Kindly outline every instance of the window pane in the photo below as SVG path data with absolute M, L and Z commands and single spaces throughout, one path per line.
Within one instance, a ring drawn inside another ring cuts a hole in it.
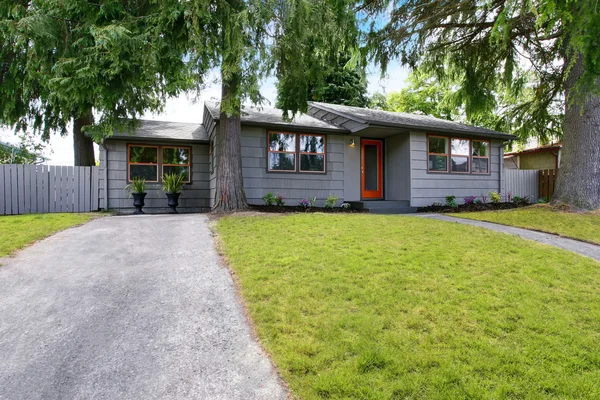
M 472 162 L 472 172 L 477 173 L 488 173 L 489 171 L 488 158 L 474 158 Z
M 452 139 L 452 154 L 469 155 L 469 140 L 465 139 Z
M 450 169 L 454 172 L 468 172 L 468 164 L 469 158 L 467 157 L 460 157 L 452 156 L 451 160 L 452 164 L 452 169 Z
M 300 167 L 302 171 L 317 171 L 324 172 L 325 170 L 324 159 L 324 155 L 315 155 L 301 154 L 301 165 Z
M 431 137 L 430 135 L 429 140 L 429 152 L 432 153 L 436 153 L 447 154 L 447 148 L 448 150 L 447 142 L 447 138 L 435 137 Z
M 269 153 L 269 169 L 279 171 L 295 171 L 295 155 L 287 153 Z
M 321 153 L 325 153 L 325 140 L 324 136 L 302 135 L 300 137 L 300 152 Z
M 431 171 L 447 171 L 447 156 L 429 155 L 429 164 L 428 169 Z
M 163 164 L 189 164 L 189 148 L 163 148 Z
M 189 181 L 189 167 L 185 166 L 164 166 L 163 169 L 163 174 L 182 174 L 184 175 L 184 179 L 185 181 Z
M 130 175 L 129 179 L 132 180 L 135 178 L 143 178 L 148 181 L 157 181 L 157 165 L 130 165 Z
M 152 147 L 134 146 L 130 146 L 129 162 L 134 163 L 157 163 L 157 148 Z
M 485 157 L 489 156 L 489 143 L 485 141 L 473 141 L 472 154 L 475 156 L 481 156 Z
M 271 151 L 287 151 L 291 152 L 295 151 L 295 134 L 270 133 L 269 138 L 269 147 Z
M 366 145 L 365 143 L 364 148 L 364 190 L 369 191 L 375 191 L 379 190 L 379 150 L 378 146 L 374 145 Z

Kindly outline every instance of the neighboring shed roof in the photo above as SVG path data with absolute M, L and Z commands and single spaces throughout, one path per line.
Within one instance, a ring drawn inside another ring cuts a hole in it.
M 200 123 L 184 123 L 163 121 L 147 120 L 141 120 L 139 128 L 138 126 L 134 133 L 122 132 L 115 132 L 112 137 L 117 139 L 138 138 L 160 140 L 189 141 L 201 141 L 208 142 L 209 138 L 205 128 Z
M 398 127 L 410 129 L 430 130 L 438 132 L 458 133 L 480 135 L 490 137 L 496 137 L 500 139 L 517 139 L 514 135 L 452 121 L 421 115 L 370 109 L 333 104 L 316 102 L 311 102 L 311 115 L 319 115 L 318 110 L 331 113 L 353 122 L 354 131 L 362 130 L 361 125 L 365 127 L 370 126 L 377 126 Z
M 295 127 L 307 129 L 343 132 L 349 132 L 344 128 L 340 127 L 310 116 L 306 114 L 301 114 L 297 115 L 290 121 L 283 120 L 283 110 L 272 108 L 262 108 L 248 107 L 244 106 L 242 112 L 241 120 L 242 124 L 253 125 L 274 126 L 282 128 L 289 127 Z M 205 107 L 210 113 L 214 120 L 219 120 L 220 116 L 220 102 L 204 101 Z
M 554 143 L 552 144 L 544 145 L 533 148 L 517 151 L 505 153 L 505 157 L 514 156 L 524 154 L 543 152 L 551 152 L 562 149 L 562 143 Z

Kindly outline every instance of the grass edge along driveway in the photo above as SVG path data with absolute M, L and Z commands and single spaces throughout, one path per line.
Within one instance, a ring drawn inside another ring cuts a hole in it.
M 23 248 L 62 230 L 85 223 L 98 214 L 82 213 L 50 213 L 46 214 L 32 214 L 0 216 L 0 258 L 11 255 L 18 250 Z
M 583 212 L 579 213 L 559 211 L 554 209 L 548 205 L 535 205 L 530 207 L 508 210 L 462 213 L 450 214 L 449 215 L 456 217 L 489 222 L 544 232 L 600 245 L 600 214 L 592 212 Z
M 438 399 L 483 398 L 600 398 L 600 269 L 598 263 L 562 250 L 474 227 L 412 217 L 357 215 L 298 214 L 286 216 L 233 216 L 219 219 L 217 228 L 227 260 L 237 275 L 242 293 L 259 336 L 295 396 L 304 399 L 339 398 L 366 399 L 416 398 Z

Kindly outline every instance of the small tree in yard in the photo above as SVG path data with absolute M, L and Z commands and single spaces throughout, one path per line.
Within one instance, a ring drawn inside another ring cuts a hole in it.
M 579 208 L 594 209 L 600 207 L 600 54 L 598 43 L 600 35 L 600 8 L 595 0 L 564 1 L 546 0 L 518 1 L 471 1 L 455 0 L 433 1 L 411 0 L 402 2 L 378 1 L 365 1 L 360 8 L 370 17 L 386 17 L 386 24 L 372 24 L 367 46 L 373 58 L 385 69 L 392 58 L 399 58 L 403 64 L 431 72 L 439 79 L 456 82 L 468 114 L 494 106 L 494 89 L 501 83 L 518 93 L 516 71 L 525 63 L 533 77 L 533 84 L 528 87 L 533 95 L 513 108 L 515 121 L 536 129 L 545 129 L 549 114 L 556 114 L 557 107 L 564 107 L 563 136 L 563 152 L 553 201 L 567 203 Z

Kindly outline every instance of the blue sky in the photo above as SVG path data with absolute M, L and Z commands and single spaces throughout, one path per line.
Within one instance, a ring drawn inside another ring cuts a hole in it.
M 220 100 L 220 86 L 216 83 L 202 91 L 196 103 L 187 94 L 167 101 L 164 112 L 160 114 L 147 114 L 142 117 L 146 119 L 198 123 L 202 122 L 202 100 Z M 367 69 L 368 89 L 369 93 L 380 92 L 388 93 L 400 90 L 404 86 L 409 70 L 393 62 L 389 67 L 386 77 L 381 78 L 379 69 L 371 64 Z M 60 165 L 73 165 L 72 135 L 62 137 L 53 134 L 46 149 L 46 155 L 49 159 L 49 164 Z M 261 87 L 262 94 L 274 105 L 276 96 L 275 78 L 268 78 Z M 9 130 L 0 129 L 0 140 L 5 142 L 18 143 L 18 138 Z M 98 152 L 96 148 L 96 157 L 98 157 Z

